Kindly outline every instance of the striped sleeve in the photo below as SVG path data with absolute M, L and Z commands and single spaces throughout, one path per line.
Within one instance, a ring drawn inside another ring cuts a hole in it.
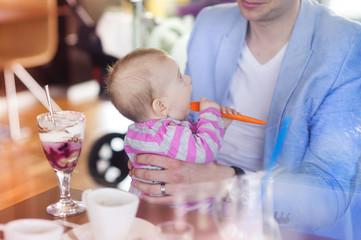
M 222 119 L 219 111 L 214 108 L 209 108 L 200 113 L 196 131 L 192 131 L 189 126 L 176 126 L 168 125 L 166 133 L 164 135 L 164 142 L 161 143 L 161 147 L 166 155 L 183 161 L 199 163 L 209 163 L 213 161 L 221 146 L 223 139 L 224 132 Z
M 162 151 L 160 147 L 160 142 L 162 142 L 162 136 L 156 131 L 151 131 L 147 125 L 143 124 L 131 124 L 128 128 L 127 133 L 125 137 L 124 148 L 128 156 L 133 163 L 134 167 L 141 167 L 141 165 L 134 163 L 135 156 L 138 154 L 147 153 L 165 155 Z M 153 129 L 162 128 L 160 121 L 156 121 L 152 127 Z M 161 130 L 160 132 L 166 132 Z
M 199 121 L 195 124 L 188 122 L 182 124 L 178 121 L 173 121 L 169 119 L 152 122 L 155 124 L 150 125 L 132 124 L 128 129 L 125 140 L 125 149 L 131 161 L 134 163 L 134 159 L 137 154 L 148 153 L 163 155 L 188 162 L 203 163 L 209 163 L 213 161 L 221 146 L 224 134 L 223 123 L 220 113 L 216 108 L 209 108 L 199 113 Z

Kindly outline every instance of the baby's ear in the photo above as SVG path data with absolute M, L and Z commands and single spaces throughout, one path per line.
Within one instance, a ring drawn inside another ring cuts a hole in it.
M 163 102 L 162 100 L 157 98 L 158 99 L 154 99 L 152 103 L 152 108 L 155 114 L 160 117 L 163 118 L 168 116 L 168 111 L 166 106 Z

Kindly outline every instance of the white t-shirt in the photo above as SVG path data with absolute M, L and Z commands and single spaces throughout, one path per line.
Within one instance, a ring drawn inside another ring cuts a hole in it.
M 270 105 L 281 65 L 287 47 L 287 43 L 271 60 L 264 64 L 260 64 L 252 54 L 247 45 L 248 44 L 244 44 L 231 85 L 230 99 L 227 105 L 235 109 L 243 115 L 253 117 L 262 120 L 267 121 Z M 265 125 L 254 124 L 236 121 L 234 120 L 226 131 L 224 138 L 224 142 L 221 149 L 216 158 L 219 163 L 230 166 L 238 166 L 247 171 L 257 171 L 262 169 L 262 164 L 265 130 Z

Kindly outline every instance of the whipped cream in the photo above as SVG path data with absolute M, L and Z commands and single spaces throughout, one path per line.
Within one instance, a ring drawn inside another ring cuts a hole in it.
M 62 111 L 54 113 L 55 127 L 52 121 L 50 114 L 43 114 L 38 117 L 39 137 L 42 142 L 66 142 L 72 139 L 79 139 L 84 140 L 85 120 L 85 115 L 81 113 L 68 111 Z

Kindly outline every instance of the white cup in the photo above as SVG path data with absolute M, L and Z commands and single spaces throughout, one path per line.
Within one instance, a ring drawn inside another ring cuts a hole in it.
M 95 190 L 87 190 L 83 192 L 82 199 L 86 206 L 90 224 L 95 240 L 101 240 L 108 239 L 106 240 L 124 239 L 127 235 L 135 218 L 139 203 L 138 197 L 131 193 L 115 188 L 100 188 Z
M 64 227 L 52 221 L 43 219 L 32 219 L 21 219 L 12 221 L 2 226 L 2 231 L 4 232 L 4 236 L 5 240 L 60 240 L 64 231 Z

